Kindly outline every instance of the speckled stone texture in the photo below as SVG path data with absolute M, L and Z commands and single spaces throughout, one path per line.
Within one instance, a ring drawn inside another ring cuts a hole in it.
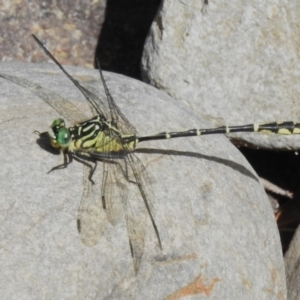
M 0 22 L 1 26 L 0 45 L 0 60 L 5 61 L 13 61 L 11 60 L 37 62 L 45 61 L 45 56 L 42 55 L 40 50 L 32 42 L 31 34 L 35 34 L 48 45 L 55 57 L 64 64 L 87 66 L 91 67 L 94 63 L 95 50 L 99 34 L 104 18 L 106 1 L 101 0 L 89 1 L 80 0 L 70 1 L 55 1 L 5 0 L 0 1 Z
M 290 120 L 299 122 L 300 111 L 299 100 L 300 89 L 299 80 L 300 69 L 299 58 L 299 43 L 300 29 L 299 25 L 300 5 L 298 0 L 280 2 L 276 0 L 264 1 L 246 1 L 210 0 L 208 6 L 203 10 L 203 1 L 197 0 L 181 1 L 165 0 L 155 18 L 146 41 L 142 62 L 142 68 L 144 80 L 164 91 L 191 109 L 214 126 L 224 125 L 238 125 L 253 123 Z M 256 146 L 267 148 L 286 149 L 299 149 L 300 136 L 292 137 L 271 137 L 264 135 L 250 135 L 240 134 L 240 138 Z
M 138 273 L 134 274 L 124 217 L 114 226 L 103 218 L 103 231 L 96 246 L 88 247 L 82 243 L 76 225 L 83 187 L 82 165 L 74 162 L 66 169 L 46 174 L 52 167 L 62 163 L 62 156 L 53 155 L 38 146 L 35 130 L 46 131 L 53 120 L 60 116 L 36 94 L 43 91 L 54 101 L 59 100 L 65 108 L 67 103 L 62 98 L 67 99 L 89 116 L 90 112 L 87 102 L 67 78 L 54 65 L 0 63 L 0 72 L 28 80 L 42 87 L 29 90 L 6 79 L 0 78 L 0 127 L 2 134 L 0 153 L 1 166 L 0 177 L 0 290 L 6 299 L 178 299 L 185 297 L 196 299 L 286 299 L 285 275 L 279 235 L 270 204 L 254 171 L 245 159 L 224 136 L 199 137 L 147 142 L 139 144 L 136 154 L 144 164 L 150 177 L 149 185 L 155 196 L 153 200 L 156 221 L 162 242 L 163 250 L 159 249 L 149 219 L 146 228 L 144 252 Z M 146 84 L 120 75 L 104 72 L 107 84 L 121 110 L 142 135 L 165 131 L 174 131 L 207 126 L 200 117 L 180 105 L 174 105 L 174 99 Z M 73 67 L 68 69 L 75 78 L 93 87 L 104 100 L 104 93 L 97 71 Z M 138 189 L 132 184 L 134 191 L 131 201 L 142 204 Z M 98 187 L 101 182 L 101 163 L 94 178 Z

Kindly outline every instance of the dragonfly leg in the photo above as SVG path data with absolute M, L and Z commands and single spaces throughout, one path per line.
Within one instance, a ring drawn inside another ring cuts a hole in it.
M 95 171 L 97 167 L 97 161 L 95 160 L 88 160 L 95 164 L 92 166 L 91 164 L 87 163 L 85 159 L 80 158 L 77 156 L 72 157 L 77 161 L 81 163 L 90 168 L 90 172 L 88 177 L 89 181 L 93 184 L 95 184 L 95 183 L 92 178 Z
M 101 194 L 102 204 L 104 211 L 106 208 L 106 202 L 105 195 L 106 193 L 105 189 L 107 185 L 106 186 L 108 173 L 107 167 L 105 163 L 103 163 L 103 175 L 102 179 Z
M 47 174 L 51 173 L 52 171 L 62 169 L 67 168 L 67 167 L 71 162 L 72 164 L 72 156 L 68 153 L 63 152 L 64 158 L 64 163 L 56 166 L 51 169 Z
M 137 182 L 131 179 L 130 180 L 128 169 L 128 162 L 125 158 L 124 162 L 124 166 L 120 163 L 116 161 L 112 161 L 110 162 L 116 164 L 120 171 L 121 173 L 122 171 L 123 175 L 127 182 L 135 184 L 137 184 Z

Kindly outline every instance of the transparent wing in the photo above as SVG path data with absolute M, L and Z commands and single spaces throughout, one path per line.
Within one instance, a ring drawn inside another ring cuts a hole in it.
M 137 201 L 136 186 L 135 188 L 132 183 L 129 187 L 129 193 L 127 193 L 127 198 L 123 197 L 126 223 L 127 231 L 133 262 L 134 270 L 136 274 L 138 271 L 144 251 L 146 228 L 147 215 L 146 214 L 145 207 L 143 206 L 141 201 Z M 126 184 L 128 185 L 128 181 Z
M 78 220 L 80 227 L 81 240 L 88 246 L 92 246 L 97 243 L 106 227 L 107 221 L 113 225 L 115 225 L 125 216 L 127 231 L 135 272 L 138 270 L 144 250 L 144 241 L 146 233 L 146 226 L 150 217 L 150 219 L 160 247 L 161 243 L 157 227 L 154 218 L 154 213 L 153 200 L 154 196 L 150 187 L 150 180 L 143 164 L 134 154 L 129 152 L 124 155 L 118 157 L 117 154 L 112 156 L 112 152 L 100 153 L 90 151 L 89 153 L 93 159 L 102 160 L 102 164 L 103 168 L 101 185 L 100 186 L 98 176 L 94 185 L 88 182 L 89 189 L 85 189 L 83 195 L 79 211 Z M 85 171 L 84 178 L 87 179 L 89 170 L 85 166 Z
M 64 68 L 48 50 L 43 44 L 36 36 L 32 34 L 32 36 L 37 43 L 45 53 L 62 71 L 82 93 L 86 99 L 91 105 L 94 112 L 96 112 L 104 117 L 108 119 L 107 113 L 107 109 L 103 101 L 93 93 L 84 87 L 67 72 Z M 110 115 L 110 119 L 113 125 L 120 129 L 121 134 L 131 134 L 136 133 L 136 130 L 122 113 L 116 104 L 114 100 L 110 94 L 101 70 L 99 62 L 98 61 L 100 75 L 105 91 L 107 97 L 107 101 Z
M 98 170 L 93 178 L 95 182 L 94 186 L 88 179 L 90 168 L 84 165 L 84 171 L 83 178 L 84 186 L 81 203 L 78 212 L 78 228 L 82 242 L 88 246 L 92 246 L 96 245 L 104 231 L 108 223 L 114 226 L 122 220 L 124 214 L 123 199 L 127 197 L 127 189 L 126 180 L 122 172 L 120 172 L 120 163 L 111 162 L 106 160 L 106 162 L 101 163 L 102 170 Z
M 107 118 L 107 116 L 105 112 L 105 109 L 103 109 L 103 105 L 104 105 L 101 99 L 89 91 L 85 88 L 75 79 L 68 73 L 65 69 L 56 59 L 48 50 L 36 36 L 32 34 L 32 36 L 37 43 L 45 53 L 61 70 L 71 81 L 81 92 L 92 107 L 92 110 L 98 114 L 99 114 Z
M 137 201 L 136 184 L 128 181 L 127 175 L 123 175 L 126 171 L 122 165 L 126 161 L 112 161 L 103 163 L 103 172 L 102 185 L 97 181 L 94 186 L 88 179 L 90 168 L 84 165 L 84 188 L 81 203 L 78 212 L 78 217 L 77 221 L 79 234 L 82 242 L 87 246 L 91 247 L 97 244 L 108 224 L 115 225 L 119 223 L 121 219 L 125 216 L 127 231 L 133 262 L 134 270 L 137 273 L 144 251 L 144 242 L 147 217 L 147 212 L 142 201 Z
M 107 165 L 109 166 L 113 180 L 113 185 L 110 187 L 114 190 L 113 197 L 105 192 L 105 197 L 112 198 L 108 201 L 119 199 L 122 201 L 116 205 L 123 208 L 125 217 L 128 238 L 132 256 L 135 273 L 137 273 L 144 251 L 147 217 L 147 211 L 144 205 L 143 201 L 141 201 L 139 192 L 137 192 L 137 185 L 135 181 L 131 179 L 132 172 L 126 155 L 123 159 L 113 160 Z M 116 211 L 110 209 L 110 205 L 107 205 L 107 211 L 108 217 L 113 212 L 115 216 Z
M 41 86 L 19 77 L 4 74 L 0 74 L 0 77 L 10 81 L 23 87 L 30 91 L 39 97 L 43 100 L 50 106 L 61 116 L 68 121 L 73 124 L 81 120 L 88 119 L 77 107 L 67 100 L 60 96 L 56 93 Z
M 112 124 L 117 127 L 122 135 L 129 134 L 137 134 L 137 132 L 135 128 L 128 120 L 123 114 L 119 108 L 116 104 L 112 96 L 109 91 L 100 66 L 100 64 L 98 61 L 98 66 L 101 79 L 104 88 L 108 103 L 111 118 Z
M 147 172 L 145 167 L 139 158 L 133 153 L 128 151 L 127 158 L 129 166 L 130 166 L 129 170 L 131 170 L 132 174 L 131 176 L 135 182 L 135 184 L 139 191 L 141 199 L 142 198 L 140 202 L 143 204 L 147 214 L 149 217 L 159 245 L 160 249 L 162 249 L 161 241 L 157 225 L 154 218 L 155 214 L 154 203 L 154 196 L 152 188 L 150 187 L 151 183 L 151 180 Z
M 77 221 L 77 225 L 81 240 L 85 245 L 91 247 L 97 244 L 105 229 L 106 224 L 107 220 L 105 211 L 104 211 L 102 206 L 100 184 L 96 184 L 94 185 L 88 180 L 90 171 L 90 167 L 83 165 L 83 190 L 82 199 L 78 211 Z
M 106 161 L 103 165 L 103 179 L 106 173 L 107 175 L 107 179 L 102 181 L 102 189 L 101 193 L 104 204 L 106 211 L 108 220 L 113 226 L 119 223 L 123 216 L 123 203 L 122 199 L 127 197 L 127 187 L 124 181 L 124 177 L 122 173 L 120 173 L 120 169 L 119 162 L 117 163 L 112 162 L 106 163 Z

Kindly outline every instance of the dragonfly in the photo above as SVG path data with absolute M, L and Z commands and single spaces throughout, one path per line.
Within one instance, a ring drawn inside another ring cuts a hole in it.
M 48 132 L 38 133 L 41 138 L 47 138 L 53 148 L 62 152 L 64 160 L 62 164 L 52 168 L 49 172 L 65 168 L 75 160 L 83 164 L 84 168 L 84 184 L 83 193 L 77 220 L 79 233 L 84 244 L 91 247 L 98 242 L 103 229 L 102 225 L 105 217 L 114 226 L 124 215 L 134 271 L 137 274 L 144 251 L 146 224 L 146 214 L 150 220 L 159 248 L 162 249 L 162 244 L 158 228 L 154 216 L 154 208 L 153 203 L 154 195 L 150 185 L 151 181 L 145 167 L 140 159 L 134 154 L 138 143 L 154 140 L 165 140 L 176 138 L 239 132 L 250 132 L 271 133 L 287 135 L 300 134 L 300 124 L 292 121 L 276 122 L 261 124 L 252 124 L 201 129 L 192 129 L 183 131 L 163 132 L 151 135 L 139 135 L 134 127 L 122 113 L 109 91 L 100 66 L 99 71 L 101 81 L 105 91 L 106 99 L 102 99 L 71 76 L 34 34 L 34 39 L 47 55 L 62 71 L 80 91 L 88 102 L 95 115 L 91 118 L 83 119 L 83 115 L 71 104 L 64 99 L 60 99 L 50 91 L 44 93 L 39 86 L 22 79 L 17 79 L 11 75 L 0 74 L 0 76 L 28 88 L 43 99 L 65 118 L 73 123 L 73 127 L 66 127 L 64 119 L 58 118 L 53 121 Z M 96 184 L 93 179 L 99 161 L 102 165 L 102 177 L 101 184 Z M 138 189 L 139 197 L 130 197 L 130 189 Z M 62 107 L 69 110 L 64 112 Z M 79 122 L 76 118 L 83 120 Z M 59 104 L 59 100 L 64 102 Z

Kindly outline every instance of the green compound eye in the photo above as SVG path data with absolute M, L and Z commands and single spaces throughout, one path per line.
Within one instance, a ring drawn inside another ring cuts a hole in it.
M 58 132 L 60 128 L 65 127 L 65 123 L 63 119 L 59 118 L 55 119 L 51 125 L 51 128 L 55 136 L 57 136 Z
M 65 125 L 65 123 L 63 119 L 59 118 L 58 118 L 54 120 L 51 126 L 51 128 L 56 127 L 64 127 Z
M 60 128 L 57 134 L 57 143 L 62 147 L 67 147 L 69 144 L 71 140 L 71 137 L 69 129 L 68 129 L 64 127 Z

